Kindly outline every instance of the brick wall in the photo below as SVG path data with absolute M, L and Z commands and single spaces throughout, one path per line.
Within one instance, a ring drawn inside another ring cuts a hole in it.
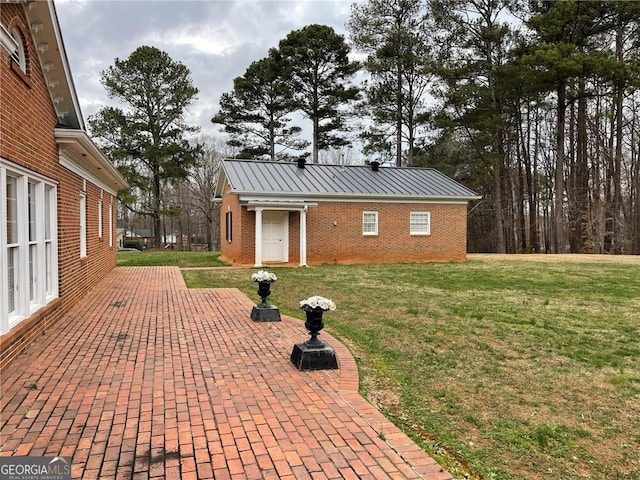
M 229 185 L 225 185 L 225 195 L 223 195 L 220 211 L 221 252 L 221 259 L 228 262 L 244 264 L 249 262 L 242 261 L 242 243 L 243 233 L 247 226 L 243 225 L 242 220 L 243 209 L 246 214 L 246 208 L 242 209 L 237 195 L 228 193 Z M 227 212 L 231 212 L 232 216 L 232 242 L 227 242 L 227 233 L 226 216 Z
M 80 259 L 79 197 L 85 183 L 79 176 L 59 165 L 58 150 L 53 131 L 58 122 L 29 31 L 22 5 L 2 3 L 0 10 L 0 21 L 10 31 L 16 26 L 22 31 L 25 42 L 28 66 L 26 74 L 18 69 L 4 48 L 0 48 L 0 156 L 57 182 L 58 258 L 59 286 L 59 298 L 48 304 L 0 337 L 0 372 L 31 343 L 55 324 L 66 310 L 95 286 L 116 264 L 115 238 L 116 222 L 116 198 L 88 181 L 86 182 L 87 216 L 87 258 Z M 102 196 L 103 237 L 98 238 L 98 204 Z M 112 204 L 112 246 L 109 246 L 109 208 Z
M 466 257 L 466 204 L 450 204 L 438 203 L 424 204 L 367 202 L 357 203 L 346 202 L 340 203 L 320 202 L 318 206 L 310 208 L 307 215 L 307 251 L 308 263 L 345 263 L 451 261 L 464 261 Z M 416 212 L 428 211 L 431 215 L 431 235 L 410 235 L 409 220 L 411 211 Z M 378 211 L 378 235 L 362 235 L 362 215 L 363 211 Z
M 0 127 L 2 134 L 0 145 L 0 156 L 53 179 L 56 172 L 56 165 L 50 160 L 55 158 L 57 163 L 57 147 L 53 134 L 57 119 L 37 56 L 29 34 L 28 24 L 23 14 L 23 6 L 16 4 L 2 4 L 0 11 L 0 22 L 11 32 L 15 26 L 20 30 L 26 42 L 25 54 L 27 58 L 27 74 L 23 73 L 13 62 L 4 48 L 0 48 Z M 49 159 L 45 163 L 40 159 Z
M 310 207 L 307 214 L 307 264 L 334 263 L 380 263 L 446 261 L 464 261 L 466 257 L 467 204 L 438 203 L 329 202 L 318 201 L 318 207 Z M 233 263 L 248 265 L 254 264 L 255 244 L 255 213 L 240 205 L 237 195 L 228 194 L 223 197 L 223 211 L 229 209 L 234 212 L 234 242 L 225 246 L 223 230 L 222 258 Z M 295 264 L 300 262 L 299 250 L 300 244 L 299 232 L 300 213 L 293 211 L 289 213 L 289 262 Z M 430 211 L 431 235 L 410 235 L 410 212 L 423 212 Z M 362 211 L 378 211 L 378 235 L 367 236 L 362 234 Z M 242 218 L 242 225 L 238 225 L 237 218 Z M 224 227 L 224 213 L 220 219 Z

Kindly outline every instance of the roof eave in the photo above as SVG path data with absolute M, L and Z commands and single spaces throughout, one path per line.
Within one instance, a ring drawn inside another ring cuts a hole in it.
M 224 189 L 227 182 L 227 174 L 225 168 L 225 163 L 221 161 L 221 167 L 220 171 L 214 191 L 214 198 L 221 199 L 224 193 Z
M 35 48 L 48 88 L 52 103 L 56 112 L 59 122 L 72 128 L 86 130 L 76 93 L 56 11 L 52 0 L 38 1 L 25 3 L 23 7 L 28 20 Z
M 289 193 L 278 192 L 278 193 L 269 192 L 241 191 L 231 188 L 229 192 L 238 195 L 241 201 L 271 201 L 275 198 L 289 199 L 303 201 L 310 199 L 317 201 L 362 201 L 399 202 L 412 203 L 417 202 L 460 203 L 472 201 L 481 199 L 481 196 L 439 196 L 417 195 L 385 195 L 349 194 L 345 193 L 341 194 L 319 194 L 299 192 Z
M 128 187 L 126 180 L 109 160 L 104 155 L 95 144 L 85 131 L 80 130 L 61 128 L 56 128 L 54 131 L 56 142 L 61 152 L 67 160 L 84 173 L 91 179 L 95 179 L 98 184 L 101 184 L 115 194 L 118 190 L 123 189 Z

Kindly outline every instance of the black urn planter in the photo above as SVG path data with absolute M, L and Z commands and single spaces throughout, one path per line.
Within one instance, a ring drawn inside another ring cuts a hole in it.
M 325 345 L 317 337 L 319 333 L 324 327 L 323 316 L 324 310 L 320 309 L 314 309 L 310 310 L 305 310 L 306 316 L 305 327 L 309 332 L 312 338 L 305 342 L 305 345 L 311 348 L 321 348 Z
M 270 281 L 258 281 L 258 288 L 257 292 L 261 300 L 261 302 L 253 307 L 251 314 L 251 319 L 258 322 L 266 322 L 281 321 L 280 313 L 278 308 L 268 304 L 267 299 L 271 293 L 270 287 L 272 282 Z
M 270 289 L 271 283 L 270 281 L 263 281 L 258 283 L 258 288 L 257 292 L 262 302 L 256 306 L 259 308 L 266 308 L 269 306 L 267 302 L 267 298 L 272 294 Z
M 300 370 L 314 370 L 337 369 L 338 365 L 334 349 L 317 338 L 324 326 L 323 317 L 325 310 L 318 308 L 312 309 L 303 309 L 306 314 L 305 328 L 309 331 L 311 338 L 305 342 L 301 343 L 295 344 L 289 360 Z

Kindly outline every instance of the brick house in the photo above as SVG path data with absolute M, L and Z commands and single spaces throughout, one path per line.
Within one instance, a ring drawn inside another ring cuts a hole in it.
M 401 167 L 380 167 L 373 161 L 371 166 L 345 166 L 320 164 L 260 162 L 241 160 L 224 160 L 215 195 L 221 203 L 221 258 L 236 264 L 260 266 L 276 263 L 303 265 L 325 263 L 375 263 L 446 261 L 464 261 L 466 257 L 467 203 L 480 198 L 477 194 L 434 169 Z
M 117 191 L 127 185 L 124 180 L 87 134 L 69 68 L 53 1 L 0 3 L 0 335 L 0 371 L 62 316 L 64 312 L 103 278 L 116 265 L 115 224 Z

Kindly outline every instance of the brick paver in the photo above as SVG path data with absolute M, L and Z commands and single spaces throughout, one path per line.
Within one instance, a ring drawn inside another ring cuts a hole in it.
M 339 370 L 300 372 L 288 361 L 293 345 L 308 338 L 302 321 L 284 316 L 282 322 L 254 323 L 249 317 L 253 302 L 236 289 L 187 289 L 177 267 L 129 267 L 116 269 L 7 370 L 1 379 L 0 455 L 71 455 L 73 478 L 184 479 L 425 478 L 431 480 L 444 480 L 453 478 L 358 394 L 357 366 L 346 348 L 324 331 L 320 337 L 337 350 Z

